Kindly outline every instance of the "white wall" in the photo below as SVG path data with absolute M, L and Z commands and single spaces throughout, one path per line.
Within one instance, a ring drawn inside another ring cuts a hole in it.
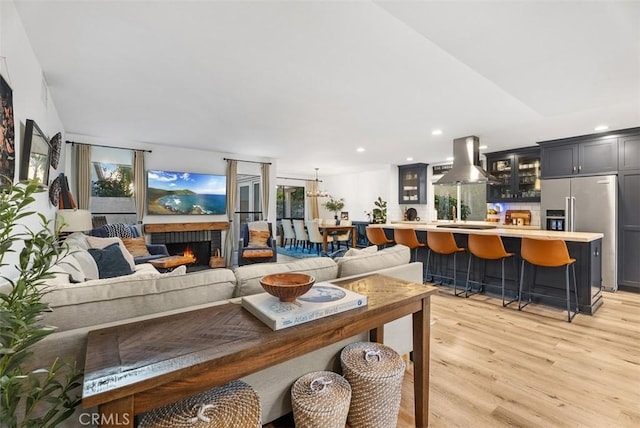
M 18 180 L 21 153 L 26 119 L 33 119 L 47 136 L 51 137 L 58 132 L 62 132 L 64 141 L 64 129 L 48 90 L 43 84 L 43 74 L 38 61 L 32 49 L 16 10 L 13 2 L 1 1 L 0 6 L 0 58 L 0 72 L 4 78 L 11 86 L 13 93 L 13 99 L 15 131 L 16 160 L 14 181 Z M 57 207 L 53 207 L 49 202 L 48 193 L 44 192 L 37 195 L 36 200 L 32 208 L 49 219 L 53 219 Z M 39 219 L 35 216 L 25 219 L 24 224 L 32 228 L 40 225 Z M 14 264 L 12 257 L 18 257 L 14 252 L 5 258 L 5 263 Z M 53 180 L 59 171 L 51 169 L 49 179 Z M 64 167 L 62 160 L 57 168 L 61 171 Z M 16 247 L 17 252 L 21 249 Z
M 383 168 L 370 171 L 334 176 L 319 177 L 323 182 L 320 189 L 328 191 L 334 199 L 343 198 L 345 203 L 343 210 L 349 212 L 349 219 L 359 221 L 365 221 L 370 220 L 364 212 L 370 212 L 375 208 L 374 203 L 379 196 L 387 202 L 389 221 L 393 220 L 399 210 L 398 199 L 398 171 L 396 165 L 390 165 Z M 322 198 L 320 204 L 320 216 L 324 218 L 332 218 L 333 214 L 321 206 Z

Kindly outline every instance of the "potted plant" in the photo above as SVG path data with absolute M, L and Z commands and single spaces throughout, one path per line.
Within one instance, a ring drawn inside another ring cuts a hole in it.
M 372 218 L 372 223 L 377 224 L 385 224 L 387 221 L 387 202 L 382 200 L 380 196 L 374 203 L 375 207 L 372 212 L 373 220 Z
M 336 224 L 338 224 L 339 220 L 338 219 L 338 212 L 340 212 L 344 207 L 344 200 L 343 198 L 337 199 L 330 198 L 330 199 L 322 204 L 322 206 L 326 208 L 329 211 L 334 212 L 334 219 L 336 220 Z
M 66 254 L 66 250 L 56 245 L 56 238 L 43 214 L 38 213 L 43 226 L 36 232 L 18 224 L 20 219 L 37 214 L 28 208 L 35 201 L 34 194 L 42 190 L 35 181 L 24 185 L 10 185 L 0 191 L 0 268 L 4 274 L 9 267 L 4 261 L 6 254 L 16 252 L 15 248 L 21 240 L 24 245 L 15 266 L 17 277 L 0 276 L 0 361 L 0 426 L 13 428 L 20 427 L 54 427 L 71 415 L 81 400 L 73 390 L 80 385 L 81 372 L 56 358 L 49 367 L 28 370 L 26 361 L 32 352 L 32 346 L 53 332 L 55 328 L 41 324 L 42 314 L 51 308 L 41 300 L 44 294 L 44 280 L 53 276 L 49 271 L 52 264 Z

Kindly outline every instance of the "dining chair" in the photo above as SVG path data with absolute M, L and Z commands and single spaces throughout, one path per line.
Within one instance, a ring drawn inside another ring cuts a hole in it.
M 305 229 L 305 224 L 304 220 L 298 219 L 293 219 L 293 224 L 295 235 L 295 247 L 297 250 L 298 245 L 302 245 L 303 251 L 306 246 L 309 239 L 308 233 Z
M 310 243 L 309 252 L 311 252 L 311 247 L 315 245 L 317 253 L 320 254 L 320 249 L 323 244 L 323 234 L 320 232 L 319 223 L 317 220 L 310 220 L 306 222 L 308 237 Z M 333 237 L 328 235 L 327 240 L 328 244 L 333 242 Z
M 286 247 L 288 241 L 289 244 L 290 249 L 294 244 L 296 240 L 296 236 L 294 227 L 291 219 L 282 218 L 281 223 L 283 230 L 283 247 Z
M 349 231 L 339 233 L 334 237 L 334 241 L 337 242 L 337 249 L 339 250 L 342 243 L 344 243 L 346 248 L 350 248 L 351 234 L 351 230 L 347 230 Z M 352 222 L 351 220 L 341 219 L 339 226 L 351 226 Z

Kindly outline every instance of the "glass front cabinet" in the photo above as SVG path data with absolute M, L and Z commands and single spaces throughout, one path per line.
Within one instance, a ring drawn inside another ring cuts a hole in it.
M 420 163 L 405 165 L 398 165 L 399 179 L 399 204 L 427 204 L 427 168 L 428 164 Z
M 540 149 L 536 147 L 491 153 L 486 154 L 488 172 L 497 179 L 498 183 L 487 186 L 487 202 L 540 202 Z

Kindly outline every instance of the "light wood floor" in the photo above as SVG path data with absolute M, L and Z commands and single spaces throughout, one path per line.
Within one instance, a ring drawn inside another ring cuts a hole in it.
M 566 312 L 530 304 L 520 313 L 516 307 L 502 308 L 499 299 L 482 296 L 473 296 L 467 299 L 447 295 L 443 293 L 432 298 L 431 374 L 430 379 L 430 427 L 590 427 L 599 428 L 640 426 L 640 294 L 626 292 L 604 293 L 604 304 L 594 316 L 578 314 L 572 323 L 566 323 Z M 413 427 L 413 383 L 410 366 L 404 381 L 399 427 Z M 281 424 L 269 424 L 270 428 L 288 426 L 284 419 Z

